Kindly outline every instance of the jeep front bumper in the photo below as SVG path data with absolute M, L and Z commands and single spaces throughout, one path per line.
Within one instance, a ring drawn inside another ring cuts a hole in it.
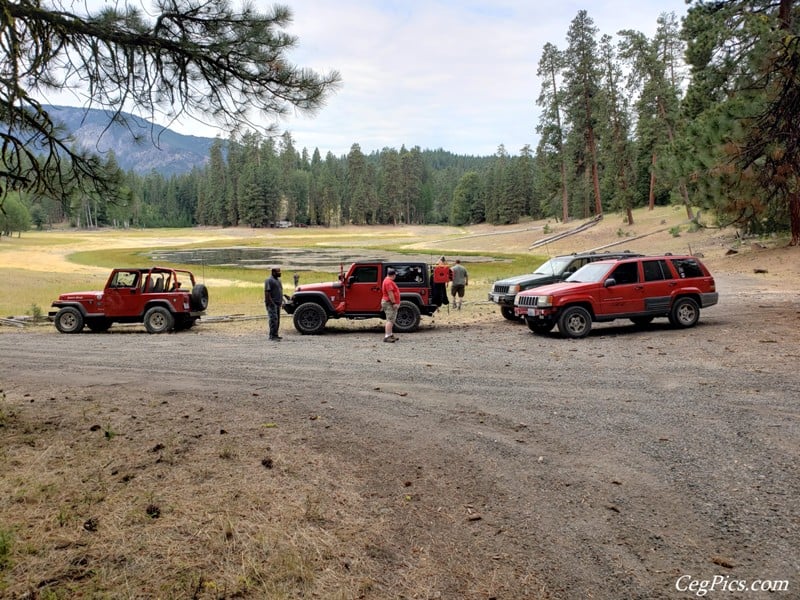
M 489 292 L 488 296 L 488 300 L 501 306 L 508 307 L 513 307 L 514 305 L 515 294 L 506 294 Z

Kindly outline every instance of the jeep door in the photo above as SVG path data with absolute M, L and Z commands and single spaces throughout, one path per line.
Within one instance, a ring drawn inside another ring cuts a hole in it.
M 672 295 L 678 283 L 670 270 L 666 260 L 662 259 L 642 260 L 643 281 L 645 300 L 644 310 L 650 314 L 665 314 L 669 309 Z
M 617 315 L 636 314 L 644 312 L 644 287 L 640 282 L 639 265 L 638 261 L 618 263 L 610 272 L 607 279 L 614 279 L 614 284 L 603 288 L 601 294 L 598 315 L 611 316 Z
M 347 312 L 375 312 L 380 311 L 381 295 L 381 282 L 379 278 L 381 271 L 379 264 L 360 265 L 354 267 L 346 283 L 346 298 Z
M 126 271 L 122 270 L 115 273 L 110 280 L 104 292 L 105 316 L 112 317 L 131 316 L 140 314 L 142 310 L 142 302 L 140 274 L 138 271 Z

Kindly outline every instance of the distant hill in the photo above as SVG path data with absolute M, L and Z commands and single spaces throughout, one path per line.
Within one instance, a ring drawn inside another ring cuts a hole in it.
M 44 106 L 55 122 L 60 122 L 73 137 L 78 145 L 91 152 L 99 154 L 113 150 L 118 163 L 123 170 L 144 174 L 154 171 L 166 176 L 188 172 L 195 166 L 203 166 L 207 161 L 214 138 L 182 135 L 128 113 L 123 113 L 128 121 L 128 127 L 118 123 L 110 123 L 110 113 L 103 110 L 47 105 Z M 134 138 L 134 134 L 142 139 L 137 142 Z

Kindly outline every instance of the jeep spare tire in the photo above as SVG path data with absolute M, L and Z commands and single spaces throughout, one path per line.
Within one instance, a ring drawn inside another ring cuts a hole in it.
M 190 306 L 193 311 L 203 311 L 207 309 L 209 301 L 208 291 L 205 285 L 201 283 L 197 283 L 192 289 L 190 296 Z
M 396 319 L 394 325 L 394 330 L 401 333 L 408 333 L 416 330 L 420 324 L 421 314 L 417 305 L 409 301 L 401 301 L 397 311 Z

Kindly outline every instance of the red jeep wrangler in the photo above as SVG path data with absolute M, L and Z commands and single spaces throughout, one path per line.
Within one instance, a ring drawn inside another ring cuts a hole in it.
M 605 260 L 586 264 L 563 282 L 520 292 L 515 298 L 515 314 L 524 318 L 530 330 L 536 333 L 547 333 L 557 324 L 562 335 L 573 338 L 582 338 L 589 334 L 593 322 L 610 321 L 619 318 L 627 318 L 637 325 L 645 325 L 657 317 L 667 317 L 672 325 L 679 327 L 692 327 L 698 322 L 700 310 L 719 302 L 714 279 L 703 264 L 696 257 L 665 255 L 616 260 Z
M 343 318 L 351 319 L 386 318 L 381 309 L 382 283 L 387 268 L 392 267 L 398 272 L 395 281 L 400 290 L 401 299 L 394 330 L 403 333 L 414 331 L 419 326 L 421 315 L 431 316 L 439 306 L 433 303 L 430 269 L 426 263 L 365 261 L 353 263 L 346 274 L 342 271 L 338 281 L 297 286 L 293 295 L 282 305 L 286 312 L 292 316 L 295 328 L 302 334 L 318 334 L 322 332 L 328 319 Z
M 78 333 L 86 326 L 93 332 L 103 332 L 108 330 L 114 322 L 125 323 L 143 323 L 149 333 L 159 333 L 182 330 L 191 328 L 208 307 L 208 291 L 204 284 L 196 283 L 192 272 L 184 270 L 158 267 L 144 268 L 114 269 L 110 275 L 103 291 L 79 292 L 62 294 L 51 305 L 59 310 L 48 312 L 60 333 Z

